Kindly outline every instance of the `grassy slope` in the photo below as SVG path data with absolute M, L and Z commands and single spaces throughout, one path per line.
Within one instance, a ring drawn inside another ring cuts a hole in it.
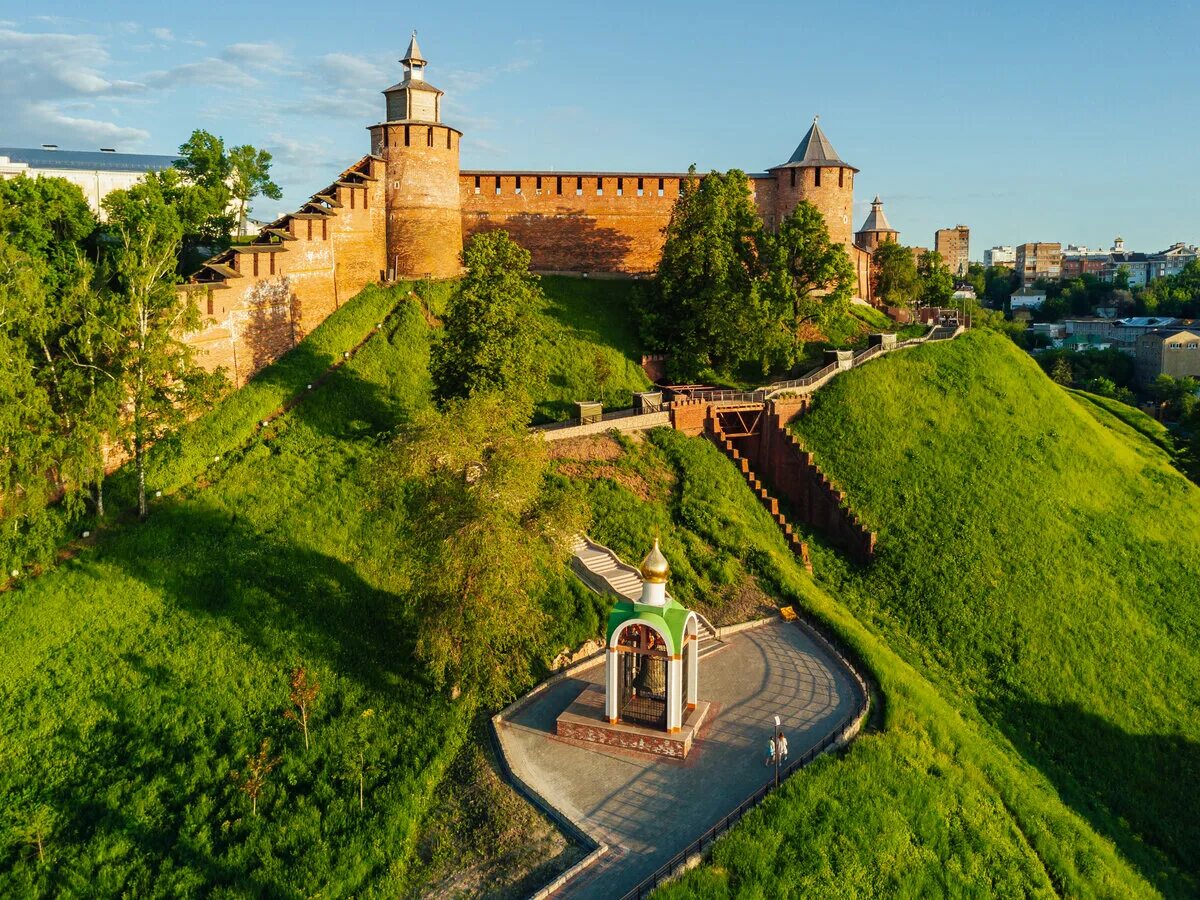
M 1059 802 L 1048 782 L 978 723 L 967 720 L 925 679 L 821 588 L 800 568 L 777 528 L 734 469 L 708 442 L 657 429 L 643 442 L 625 442 L 622 457 L 583 465 L 566 458 L 558 463 L 593 500 L 593 536 L 632 559 L 659 530 L 673 569 L 671 590 L 690 603 L 708 603 L 724 584 L 751 577 L 779 602 L 799 604 L 821 618 L 853 648 L 879 680 L 887 701 L 883 713 L 884 732 L 863 735 L 844 756 L 823 760 L 789 783 L 715 848 L 711 862 L 664 891 L 667 896 L 787 896 L 938 895 L 982 892 L 1049 895 L 1056 888 L 1078 895 L 1137 895 L 1150 890 L 1084 822 Z
M 536 407 L 537 416 L 545 420 L 557 420 L 572 417 L 576 400 L 602 400 L 606 408 L 625 408 L 632 405 L 631 392 L 647 389 L 651 384 L 640 366 L 640 346 L 633 306 L 638 288 L 636 283 L 622 280 L 592 280 L 546 275 L 540 280 L 548 301 L 543 312 L 548 364 L 548 388 Z
M 1200 789 L 1200 491 L 1173 470 L 1162 451 L 1139 433 L 1147 423 L 1128 427 L 1089 399 L 1081 402 L 1051 383 L 1027 356 L 995 334 L 975 333 L 957 341 L 898 354 L 836 380 L 796 430 L 868 523 L 880 533 L 880 558 L 865 574 L 842 570 L 833 580 L 855 614 L 873 622 L 905 657 L 932 675 L 969 715 L 977 711 L 1050 778 L 1064 799 L 1107 837 L 1164 893 L 1192 894 L 1200 868 L 1200 825 L 1191 802 Z
M 177 450 L 157 457 L 150 485 L 166 492 L 145 526 L 117 526 L 71 561 L 0 597 L 0 746 L 0 895 L 61 893 L 164 895 L 217 891 L 302 896 L 332 885 L 341 893 L 401 894 L 412 877 L 412 851 L 423 815 L 471 723 L 473 709 L 431 695 L 412 662 L 405 620 L 405 580 L 392 557 L 392 540 L 372 514 L 372 462 L 384 433 L 427 404 L 430 327 L 405 289 L 366 289 L 287 356 L 186 430 Z M 597 631 L 603 605 L 564 575 L 549 578 L 544 601 L 562 628 L 546 638 L 546 656 Z M 286 671 L 302 660 L 322 684 L 310 752 L 282 713 L 287 705 Z M 259 434 L 254 426 L 399 305 L 387 328 L 304 403 Z M 253 817 L 230 777 L 265 736 L 283 758 Z M 343 773 L 349 736 L 367 708 L 374 710 L 375 770 L 368 775 L 367 809 L 358 813 L 354 782 Z M 606 324 L 604 298 L 579 292 L 561 303 L 564 309 L 592 297 L 587 323 L 601 342 L 589 349 L 582 326 L 572 340 L 577 351 L 609 352 L 600 335 L 625 315 L 616 303 Z M 30 822 L 39 806 L 57 813 L 47 844 L 52 865 L 39 865 L 10 828 Z M 428 286 L 436 310 L 446 288 Z

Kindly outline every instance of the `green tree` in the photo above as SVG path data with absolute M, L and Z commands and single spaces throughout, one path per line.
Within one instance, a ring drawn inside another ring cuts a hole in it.
M 1139 295 L 1137 304 L 1139 312 L 1148 315 L 1172 316 L 1190 318 L 1200 316 L 1200 260 L 1191 260 L 1177 275 L 1154 279 Z
M 843 246 L 831 241 L 823 214 L 813 205 L 801 200 L 768 241 L 771 251 L 769 262 L 772 274 L 779 273 L 782 277 L 773 281 L 778 287 L 783 306 L 788 310 L 788 330 L 791 334 L 793 350 L 790 362 L 794 363 L 799 356 L 799 329 L 806 321 L 825 325 L 838 316 L 846 313 L 856 285 L 855 270 Z
M 765 371 L 780 347 L 791 344 L 780 309 L 771 302 L 780 299 L 778 279 L 773 290 L 764 290 L 766 239 L 761 221 L 751 197 L 746 175 L 737 169 L 696 178 L 693 166 L 673 207 L 656 276 L 656 295 L 643 320 L 643 329 L 652 344 L 670 350 L 672 370 L 676 377 L 693 378 L 705 370 L 730 368 L 756 360 Z
M 443 413 L 430 412 L 402 431 L 381 464 L 379 482 L 384 485 L 385 510 L 397 512 L 396 565 L 409 573 L 417 653 L 436 687 L 465 692 L 487 704 L 501 702 L 529 678 L 531 651 L 542 647 L 541 626 L 544 616 L 533 590 L 543 566 L 560 565 L 568 554 L 569 541 L 583 525 L 583 513 L 569 495 L 547 489 L 548 456 L 544 440 L 527 432 L 524 415 L 516 415 L 504 396 L 496 393 L 449 400 Z
M 496 392 L 502 393 L 527 414 L 543 372 L 538 349 L 539 332 L 536 315 L 544 300 L 537 278 L 528 271 L 530 254 L 500 229 L 476 235 L 464 248 L 463 259 L 468 271 L 450 301 L 441 338 L 432 349 L 431 369 L 435 399 L 443 405 L 454 399 Z
M 233 199 L 238 203 L 237 223 L 239 236 L 244 235 L 245 231 L 246 217 L 250 201 L 261 195 L 273 200 L 280 200 L 283 192 L 270 178 L 271 153 L 248 145 L 240 145 L 229 150 L 230 176 L 230 187 Z
M 165 439 L 196 410 L 217 393 L 223 381 L 222 373 L 207 373 L 193 362 L 193 351 L 182 339 L 185 333 L 198 329 L 201 315 L 193 299 L 176 291 L 175 258 L 183 232 L 177 211 L 168 203 L 158 179 L 149 178 L 129 189 L 110 193 L 103 203 L 108 216 L 107 280 L 118 312 L 116 328 L 119 338 L 118 352 L 123 360 L 121 391 L 129 410 L 120 420 L 120 437 L 136 463 L 139 516 L 146 517 L 146 452 L 152 444 Z
M 207 255 L 227 248 L 236 223 L 230 210 L 233 194 L 230 185 L 233 175 L 233 166 L 222 139 L 206 131 L 197 129 L 179 148 L 180 157 L 175 163 L 175 168 L 151 176 L 159 182 L 161 190 L 173 208 L 180 222 L 180 273 L 191 273 Z
M 39 864 L 45 863 L 47 854 L 47 844 L 61 824 L 59 815 L 48 805 L 39 804 L 14 815 L 15 823 L 11 828 L 11 834 L 17 843 L 28 847 L 33 851 Z
M 1118 290 L 1129 290 L 1131 273 L 1130 267 L 1125 263 L 1119 266 L 1113 281 L 1114 287 Z
M 987 305 L 993 309 L 1002 310 L 1006 309 L 1010 296 L 1019 286 L 1019 278 L 1014 270 L 1001 266 L 991 266 L 985 272 L 985 290 L 982 296 Z
M 60 452 L 54 469 L 67 506 L 72 507 L 83 495 L 77 488 L 90 488 L 97 515 L 104 518 L 105 445 L 119 414 L 121 397 L 117 386 L 121 361 L 115 352 L 113 321 L 115 311 L 95 282 L 95 266 L 89 257 L 104 249 L 94 240 L 98 222 L 78 187 L 58 178 L 18 179 L 0 183 L 0 221 L 8 238 L 40 263 L 41 290 L 28 293 L 21 335 L 28 343 L 37 381 L 47 390 L 54 416 L 51 426 L 59 439 Z
M 43 265 L 0 238 L 0 400 L 0 491 L 0 516 L 17 532 L 23 518 L 36 515 L 53 495 L 53 486 L 48 476 L 57 459 L 60 448 L 52 423 L 55 415 L 46 388 L 36 378 L 37 365 L 30 352 L 30 343 L 24 336 L 30 306 L 41 306 L 44 287 Z
M 922 255 L 917 267 L 920 286 L 920 299 L 925 306 L 940 307 L 949 305 L 954 292 L 954 276 L 945 264 L 941 255 L 936 251 L 930 251 Z
M 1200 407 L 1200 401 L 1197 397 L 1197 392 L 1200 388 L 1200 381 L 1190 377 L 1177 378 L 1164 374 L 1157 377 L 1150 387 L 1150 394 L 1163 410 L 1176 420 L 1185 421 Z
M 377 751 L 375 713 L 373 709 L 368 708 L 361 713 L 350 730 L 343 749 L 342 766 L 342 775 L 357 785 L 358 800 L 360 811 L 365 808 L 365 788 L 367 775 L 377 769 Z
M 921 294 L 921 286 L 912 249 L 893 242 L 885 242 L 877 247 L 872 256 L 872 264 L 876 281 L 876 295 L 887 305 L 900 308 L 907 308 L 915 305 Z
M 974 291 L 978 299 L 982 301 L 985 296 L 987 284 L 986 273 L 985 267 L 981 264 L 973 262 L 969 264 L 965 279 Z
M 1058 384 L 1065 386 L 1070 386 L 1073 381 L 1073 373 L 1070 365 L 1065 358 L 1061 357 L 1055 360 L 1051 374 L 1052 380 Z
M 1116 396 L 1117 386 L 1110 378 L 1100 376 L 1088 380 L 1083 387 L 1088 391 L 1106 397 L 1112 397 Z

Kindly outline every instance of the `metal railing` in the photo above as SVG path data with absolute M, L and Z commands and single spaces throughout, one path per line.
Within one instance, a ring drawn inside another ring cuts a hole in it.
M 853 366 L 857 366 L 882 352 L 884 348 L 882 344 L 876 344 L 866 348 L 860 353 L 856 354 L 853 358 Z
M 686 399 L 693 400 L 701 400 L 707 402 L 747 402 L 758 403 L 765 402 L 766 396 L 766 389 L 753 391 L 715 390 L 703 390 L 692 392 L 686 395 Z
M 764 388 L 767 393 L 791 388 L 811 386 L 828 375 L 838 370 L 839 366 L 837 362 L 834 362 L 814 370 L 799 378 L 790 380 L 771 383 Z
M 536 431 L 551 431 L 591 424 L 669 411 L 671 407 L 670 401 L 654 405 L 649 404 L 641 408 L 635 407 L 605 412 L 598 416 L 575 417 L 534 427 Z
M 664 881 L 683 871 L 689 859 L 707 850 L 748 812 L 764 800 L 776 788 L 772 779 L 719 821 L 623 896 L 620 900 L 642 900 Z M 780 784 L 798 770 L 808 765 L 840 739 L 848 727 L 864 713 L 868 701 L 864 696 L 856 709 L 845 715 L 836 728 L 798 758 L 780 771 Z

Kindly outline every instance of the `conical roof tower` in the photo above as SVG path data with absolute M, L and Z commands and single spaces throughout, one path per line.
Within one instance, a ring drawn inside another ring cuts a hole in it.
M 773 168 L 846 167 L 856 172 L 860 170 L 842 160 L 819 125 L 819 116 L 814 116 L 812 125 L 791 156 L 788 161 Z

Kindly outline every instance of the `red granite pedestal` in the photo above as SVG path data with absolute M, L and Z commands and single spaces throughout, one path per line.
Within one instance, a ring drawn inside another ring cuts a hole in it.
M 622 722 L 609 723 L 605 715 L 603 686 L 591 684 L 585 687 L 578 697 L 556 720 L 556 734 L 561 737 L 680 759 L 685 758 L 691 749 L 695 736 L 709 711 L 711 704 L 707 701 L 699 701 L 693 709 L 685 711 L 681 730 L 673 733 Z

